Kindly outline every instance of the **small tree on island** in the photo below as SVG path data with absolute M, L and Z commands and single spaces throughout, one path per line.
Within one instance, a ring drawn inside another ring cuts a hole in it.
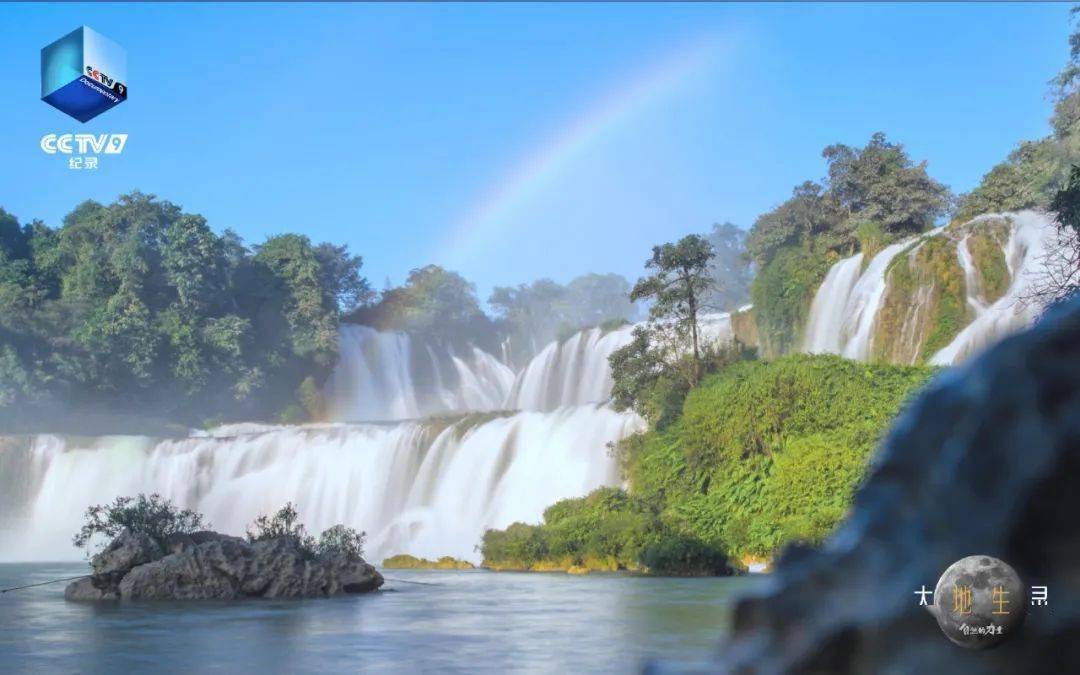
M 211 527 L 208 523 L 204 523 L 202 515 L 194 511 L 177 507 L 169 500 L 158 494 L 145 495 L 141 493 L 135 497 L 119 497 L 111 504 L 89 506 L 85 515 L 86 521 L 80 530 L 73 538 L 73 544 L 79 548 L 87 548 L 95 535 L 102 535 L 110 541 L 126 529 L 135 534 L 146 534 L 163 546 L 169 536 L 177 534 L 187 534 Z
M 258 516 L 247 532 L 248 541 L 252 543 L 284 537 L 293 538 L 305 558 L 312 559 L 332 554 L 343 554 L 350 560 L 361 560 L 366 533 L 341 524 L 335 525 L 323 531 L 318 540 L 308 534 L 306 528 L 300 520 L 298 511 L 292 502 L 288 502 L 271 517 L 265 514 Z

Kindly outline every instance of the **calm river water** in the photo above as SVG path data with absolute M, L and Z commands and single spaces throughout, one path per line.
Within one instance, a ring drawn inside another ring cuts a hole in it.
M 63 583 L 0 594 L 0 673 L 46 672 L 79 673 L 181 672 L 264 673 L 353 672 L 633 672 L 648 658 L 699 660 L 707 658 L 727 628 L 732 598 L 767 581 L 762 578 L 680 579 L 593 575 L 495 573 L 484 571 L 389 571 L 387 576 L 426 585 L 390 581 L 376 594 L 317 600 L 107 605 L 98 606 L 64 602 Z M 0 564 L 0 588 L 79 574 L 87 569 L 85 564 L 57 563 L 53 564 Z

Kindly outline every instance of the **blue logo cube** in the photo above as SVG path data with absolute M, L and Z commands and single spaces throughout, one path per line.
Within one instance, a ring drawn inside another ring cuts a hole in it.
M 41 51 L 41 92 L 42 100 L 81 122 L 86 122 L 127 99 L 127 58 L 125 50 L 114 42 L 86 26 L 83 26 L 45 47 Z

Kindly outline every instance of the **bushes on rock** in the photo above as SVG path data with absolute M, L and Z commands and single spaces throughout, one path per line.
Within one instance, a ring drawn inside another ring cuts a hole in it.
M 323 531 L 317 540 L 309 534 L 300 519 L 298 511 L 292 502 L 288 502 L 272 515 L 263 514 L 257 517 L 247 532 L 247 537 L 250 543 L 287 537 L 293 539 L 300 550 L 306 558 L 311 559 L 333 554 L 343 554 L 350 560 L 361 560 L 366 534 L 341 524 L 335 525 Z
M 357 531 L 353 528 L 339 524 L 333 526 L 322 532 L 315 546 L 316 555 L 321 556 L 336 554 L 342 554 L 350 560 L 357 560 L 362 559 L 366 533 Z
M 126 529 L 135 534 L 146 534 L 162 545 L 170 535 L 191 533 L 209 527 L 209 523 L 204 523 L 202 515 L 191 510 L 178 508 L 171 501 L 156 494 L 146 495 L 141 493 L 135 497 L 119 497 L 110 504 L 89 506 L 85 514 L 86 521 L 80 530 L 73 538 L 73 545 L 85 549 L 96 535 L 101 535 L 110 540 Z

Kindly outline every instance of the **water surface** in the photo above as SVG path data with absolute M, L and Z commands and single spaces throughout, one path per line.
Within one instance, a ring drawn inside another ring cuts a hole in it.
M 645 658 L 707 659 L 727 627 L 732 597 L 765 582 L 762 578 L 673 579 L 599 575 L 496 573 L 485 571 L 391 571 L 382 591 L 373 594 L 304 601 L 271 601 L 101 604 L 65 603 L 62 583 L 0 594 L 0 672 L 78 672 L 82 673 L 177 672 L 465 672 L 488 671 L 541 672 L 626 672 L 638 669 Z M 86 564 L 57 563 L 53 564 L 0 564 L 0 588 L 80 574 Z

